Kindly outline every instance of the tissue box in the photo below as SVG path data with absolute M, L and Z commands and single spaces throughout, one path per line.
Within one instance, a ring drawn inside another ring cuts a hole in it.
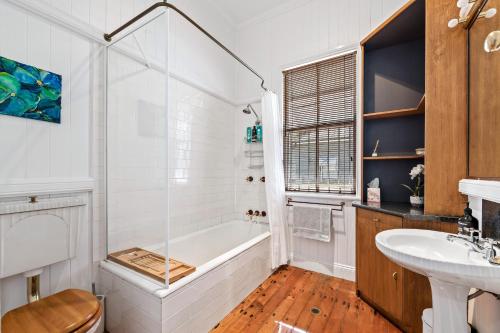
M 380 203 L 381 201 L 380 188 L 368 188 L 367 191 L 367 201 L 373 203 Z

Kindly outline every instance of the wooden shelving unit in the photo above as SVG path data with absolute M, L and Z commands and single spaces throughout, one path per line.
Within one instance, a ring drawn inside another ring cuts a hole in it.
M 376 157 L 370 156 L 366 156 L 362 159 L 367 160 L 405 160 L 420 159 L 424 159 L 424 155 L 409 154 L 391 155 L 387 154 L 389 155 L 374 156 Z
M 409 171 L 417 164 L 424 163 L 425 156 L 415 154 L 415 149 L 425 147 L 425 125 L 426 109 L 425 86 L 425 0 L 409 0 L 405 5 L 361 42 L 362 52 L 362 92 L 363 126 L 362 130 L 363 150 L 362 168 L 363 200 L 366 200 L 366 186 L 373 178 L 379 178 L 382 200 L 389 202 L 408 202 L 408 192 L 400 185 L 410 183 Z M 371 154 L 378 141 L 378 156 L 372 158 Z
M 362 143 L 363 147 L 361 169 L 361 181 L 363 188 L 362 199 L 367 200 L 366 190 L 370 181 L 378 177 L 381 201 L 408 205 L 409 193 L 401 184 L 411 184 L 410 171 L 415 165 L 427 162 L 428 156 L 416 154 L 415 150 L 428 146 L 425 138 L 426 120 L 425 74 L 426 64 L 426 4 L 434 1 L 409 0 L 404 6 L 371 33 L 361 42 L 362 54 Z M 383 230 L 403 227 L 405 219 L 401 220 L 392 215 L 357 209 L 356 254 L 357 291 L 361 297 L 406 332 L 420 332 L 422 327 L 421 312 L 432 303 L 429 282 L 415 273 L 410 273 L 381 256 L 376 251 L 366 256 L 366 250 L 370 251 L 376 248 L 374 239 L 376 234 Z M 414 296 L 412 292 L 414 286 L 418 286 L 420 293 Z M 403 275 L 397 282 L 387 277 Z M 377 145 L 378 156 L 370 156 Z

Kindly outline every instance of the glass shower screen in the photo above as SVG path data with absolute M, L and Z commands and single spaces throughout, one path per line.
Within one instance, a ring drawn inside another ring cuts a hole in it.
M 168 77 L 166 69 L 168 28 L 168 15 L 162 15 L 107 48 L 107 105 L 106 128 L 107 166 L 106 170 L 107 220 L 107 248 L 108 260 L 121 264 L 137 272 L 167 285 L 168 267 L 167 241 L 168 237 L 168 164 L 167 105 Z M 163 279 L 160 267 L 163 266 Z

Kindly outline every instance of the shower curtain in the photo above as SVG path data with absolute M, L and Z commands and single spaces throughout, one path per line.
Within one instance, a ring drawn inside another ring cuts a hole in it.
M 286 205 L 283 162 L 282 114 L 279 106 L 278 97 L 274 92 L 266 91 L 262 98 L 263 143 L 264 157 L 264 162 L 266 181 L 266 192 L 268 216 L 271 233 L 272 255 L 272 267 L 276 268 L 288 262 L 288 255 L 286 227 Z

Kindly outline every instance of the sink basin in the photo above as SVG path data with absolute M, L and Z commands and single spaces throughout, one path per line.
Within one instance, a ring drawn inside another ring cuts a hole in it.
M 495 293 L 500 293 L 500 266 L 491 265 L 481 254 L 473 251 L 465 242 L 458 240 L 451 242 L 447 240 L 448 233 L 426 230 L 404 229 L 394 229 L 381 232 L 376 235 L 376 247 L 392 261 L 410 270 L 428 277 L 431 283 L 433 304 L 434 322 L 433 333 L 446 332 L 466 333 L 470 331 L 467 322 L 467 298 L 471 287 Z

